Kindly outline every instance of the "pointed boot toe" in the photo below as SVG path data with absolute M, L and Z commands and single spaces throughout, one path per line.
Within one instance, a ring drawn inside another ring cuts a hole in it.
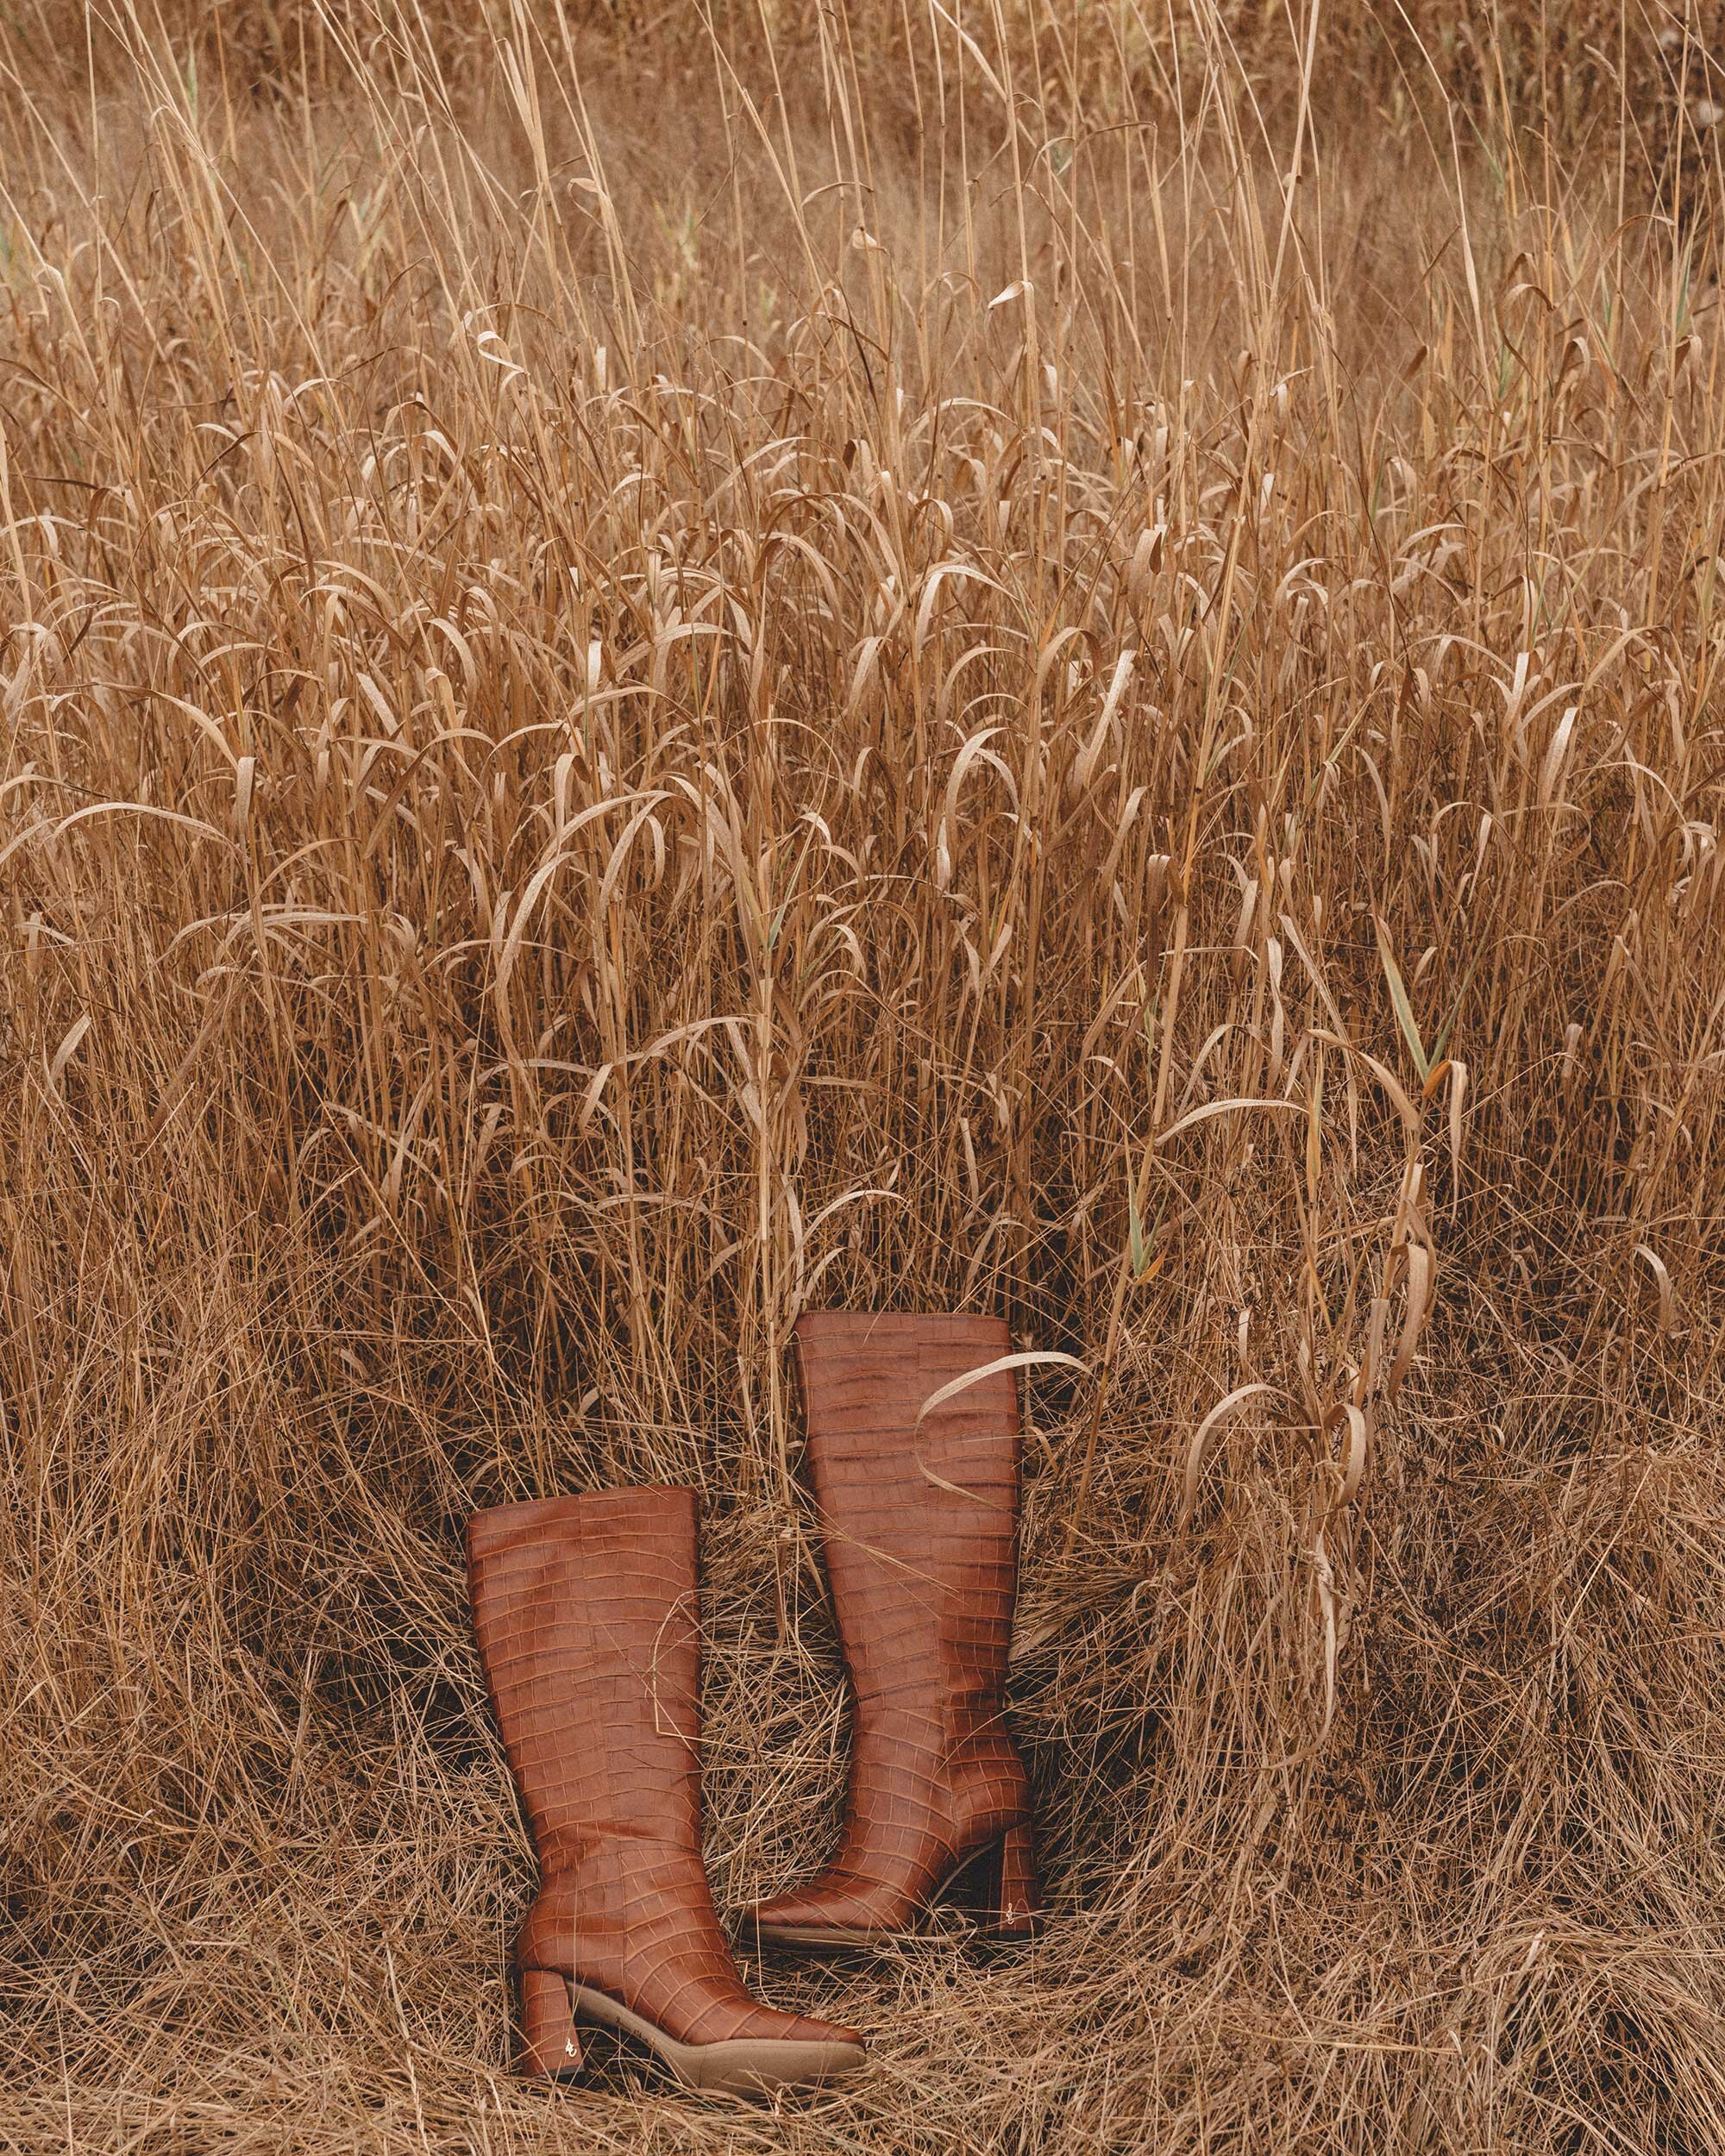
M 842 1946 L 864 1945 L 900 1934 L 909 1927 L 909 1912 L 901 1896 L 891 1886 L 828 1873 L 805 1886 L 765 1899 L 745 1913 L 741 1921 L 744 1938 L 757 1935 L 763 1944 Z
M 743 1909 L 739 1925 L 745 1937 L 753 1932 L 814 1924 L 824 1921 L 824 1904 L 819 1896 L 808 1891 L 793 1891 L 764 1899 Z
M 763 2065 L 770 2071 L 776 2062 L 789 2063 L 795 2059 L 825 2063 L 819 2071 L 783 2075 L 783 2080 L 825 2078 L 862 2064 L 865 2055 L 864 2040 L 857 2030 L 813 2017 L 756 2006 L 749 2023 L 734 2040 L 757 2046 Z

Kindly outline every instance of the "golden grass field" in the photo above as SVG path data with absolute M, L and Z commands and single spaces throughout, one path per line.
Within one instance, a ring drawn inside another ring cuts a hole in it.
M 563 13 L 557 0 L 13 3 L 0 11 L 0 2147 L 24 2156 L 363 2152 L 1561 2153 L 1704 2156 L 1725 2147 L 1725 357 L 1712 264 L 1720 182 L 1710 10 L 1458 0 L 1420 9 L 1010 0 Z M 460 1527 L 477 1505 L 641 1479 L 703 1487 L 709 1858 L 726 1908 L 822 1852 L 844 1776 L 844 1701 L 799 1465 L 787 1328 L 800 1308 L 843 1302 L 1002 1313 L 1032 1368 L 1014 1702 L 1034 1771 L 1056 1921 L 1036 1948 L 988 1960 L 958 1940 L 831 1969 L 744 1964 L 765 1996 L 863 2026 L 869 2071 L 776 2105 L 699 2099 L 618 2053 L 589 2087 L 555 2093 L 510 2078 L 505 1951 L 533 1873 L 467 1628 Z

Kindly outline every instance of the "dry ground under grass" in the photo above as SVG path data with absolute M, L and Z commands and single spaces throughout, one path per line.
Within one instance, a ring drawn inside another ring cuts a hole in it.
M 1077 8 L 807 13 L 771 45 L 740 11 L 618 42 L 546 11 L 366 14 L 306 7 L 102 22 L 31 3 L 0 18 L 0 2146 L 21 2152 L 794 2151 L 1716 2152 L 1725 2144 L 1725 354 L 1712 282 L 1705 49 L 1633 14 L 1587 44 L 1600 108 L 1574 125 L 1573 67 L 1519 9 L 1519 73 L 1452 105 L 1473 10 L 1344 82 L 1308 13 Z M 775 2109 L 688 2098 L 626 2059 L 570 2093 L 509 2078 L 504 1949 L 532 1875 L 466 1627 L 459 1526 L 475 1505 L 630 1479 L 692 1478 L 704 1489 L 710 1854 L 724 1904 L 799 1871 L 827 1836 L 844 1770 L 843 1702 L 797 1467 L 787 1330 L 800 1308 L 838 1301 L 996 1309 L 1051 1363 L 1032 1371 L 1015 1706 L 1033 1760 L 1056 1920 L 1036 1949 L 988 1962 L 956 1939 L 845 1968 L 752 1970 L 763 1991 L 866 2026 L 869 2071 Z

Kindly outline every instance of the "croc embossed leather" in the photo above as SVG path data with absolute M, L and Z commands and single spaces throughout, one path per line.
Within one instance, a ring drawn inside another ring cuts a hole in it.
M 763 1901 L 748 1916 L 763 1942 L 801 1946 L 862 1946 L 914 1933 L 941 1899 L 969 1899 L 991 1934 L 1027 1937 L 1040 1922 L 1026 1774 L 1005 1717 L 1005 1683 L 1016 1579 L 1020 1425 L 1014 1371 L 994 1372 L 925 1413 L 925 1401 L 953 1381 L 1013 1352 L 1006 1324 L 987 1317 L 827 1312 L 804 1314 L 795 1325 L 807 1414 L 807 1451 L 842 1647 L 854 1692 L 853 1753 L 842 1844 L 831 1863 L 807 1886 Z
M 601 2021 L 645 2041 L 692 2086 L 741 2090 L 819 2081 L 862 2063 L 862 2042 L 853 2030 L 767 2009 L 744 1990 L 715 1913 L 700 1852 L 695 1498 L 689 1489 L 649 1487 L 505 1506 L 478 1514 L 467 1525 L 468 1583 L 476 1634 L 493 1707 L 540 1858 L 541 1884 L 514 1946 L 523 1997 L 522 2065 L 528 2073 L 566 2078 L 580 2067 L 577 2021 Z

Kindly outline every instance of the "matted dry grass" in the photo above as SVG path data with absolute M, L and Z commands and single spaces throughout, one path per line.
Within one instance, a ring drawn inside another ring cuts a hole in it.
M 22 2152 L 672 2150 L 1712 2152 L 1725 2145 L 1725 1487 L 1722 1487 L 1725 364 L 1713 288 L 1705 35 L 1660 46 L 1640 14 L 1585 50 L 1620 95 L 1575 131 L 1570 61 L 1520 10 L 1517 83 L 1455 107 L 1458 41 L 1339 77 L 1306 13 L 982 9 L 787 22 L 649 25 L 634 47 L 541 13 L 369 16 L 308 4 L 166 24 L 24 9 L 0 23 L 0 2145 Z M 466 1627 L 458 1530 L 473 1506 L 644 1476 L 705 1490 L 710 1854 L 727 1905 L 812 1862 L 833 1821 L 844 1736 L 784 1345 L 799 1308 L 838 1300 L 997 1309 L 1050 1363 L 1030 1373 L 1024 1597 L 1013 1669 L 1057 1914 L 1035 1950 L 988 1961 L 958 1939 L 854 1965 L 751 1973 L 872 2034 L 866 2075 L 777 2108 L 691 2099 L 623 2059 L 593 2089 L 550 2093 L 508 2078 L 504 1949 L 532 1875 Z

